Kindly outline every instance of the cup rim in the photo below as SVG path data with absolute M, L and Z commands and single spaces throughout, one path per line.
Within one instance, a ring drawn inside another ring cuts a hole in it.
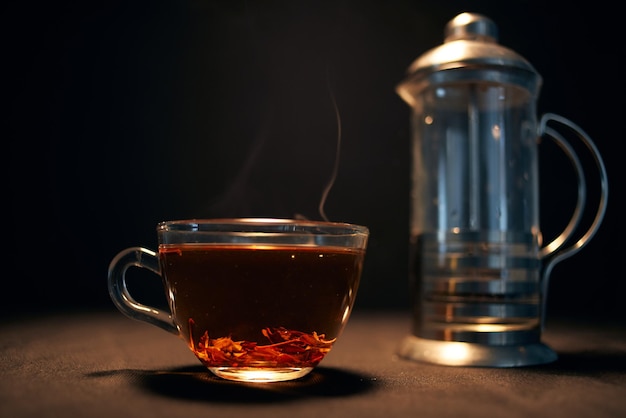
M 350 234 L 363 234 L 368 235 L 370 231 L 368 227 L 362 225 L 344 222 L 302 219 L 261 217 L 242 217 L 238 218 L 193 218 L 162 221 L 157 224 L 157 231 L 164 232 L 178 230 L 193 231 L 198 230 L 202 230 L 202 225 L 223 225 L 225 228 L 229 226 L 264 227 L 272 227 L 289 226 L 305 228 L 324 228 L 327 230 L 345 230 Z

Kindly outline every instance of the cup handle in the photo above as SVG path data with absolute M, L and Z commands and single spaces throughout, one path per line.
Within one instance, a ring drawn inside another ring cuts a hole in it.
M 545 321 L 545 303 L 547 298 L 548 282 L 551 271 L 557 263 L 577 253 L 590 241 L 597 231 L 604 217 L 606 211 L 608 198 L 608 184 L 606 168 L 598 150 L 589 136 L 578 126 L 568 119 L 552 113 L 547 113 L 541 116 L 539 127 L 539 137 L 545 135 L 551 138 L 565 153 L 573 164 L 576 171 L 578 182 L 578 199 L 576 207 L 568 225 L 558 237 L 540 249 L 540 258 L 552 257 L 544 267 L 542 278 L 543 312 L 542 317 Z M 593 157 L 599 172 L 601 192 L 595 218 L 585 233 L 569 247 L 563 248 L 564 244 L 571 239 L 580 222 L 586 201 L 586 194 L 585 177 L 581 163 L 573 148 L 558 131 L 547 126 L 550 121 L 557 122 L 571 129 L 587 148 Z
M 109 294 L 117 309 L 130 318 L 149 323 L 173 334 L 179 335 L 179 331 L 177 327 L 174 323 L 170 312 L 163 311 L 137 302 L 130 294 L 127 287 L 125 278 L 127 270 L 131 267 L 138 267 L 147 269 L 161 277 L 158 254 L 148 249 L 141 247 L 132 247 L 119 252 L 111 262 L 109 266 L 108 275 L 108 286 Z

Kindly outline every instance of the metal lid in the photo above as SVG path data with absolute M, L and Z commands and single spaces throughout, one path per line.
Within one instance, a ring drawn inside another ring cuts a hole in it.
M 424 81 L 430 74 L 446 70 L 471 68 L 476 69 L 491 69 L 515 72 L 514 82 L 532 90 L 538 88 L 541 82 L 541 77 L 527 60 L 512 50 L 498 44 L 498 29 L 494 22 L 481 14 L 464 12 L 449 21 L 445 28 L 443 44 L 428 51 L 415 60 L 407 70 L 407 78 L 399 87 L 399 91 L 402 96 L 407 95 L 402 93 L 403 85 L 414 95 L 418 86 L 407 86 Z M 440 76 L 436 81 L 444 81 L 446 77 Z

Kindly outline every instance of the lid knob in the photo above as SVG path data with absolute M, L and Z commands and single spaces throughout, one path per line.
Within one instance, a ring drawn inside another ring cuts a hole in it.
M 466 12 L 458 15 L 446 24 L 444 35 L 445 33 L 444 41 L 449 42 L 462 39 L 465 40 L 478 40 L 486 42 L 497 42 L 498 35 L 498 31 L 497 27 L 493 21 L 487 17 L 476 13 L 470 13 Z

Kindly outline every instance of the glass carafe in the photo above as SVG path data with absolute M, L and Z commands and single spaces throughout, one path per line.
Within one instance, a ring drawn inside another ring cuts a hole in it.
M 594 235 L 604 215 L 608 190 L 605 167 L 596 147 L 586 133 L 566 118 L 553 114 L 535 115 L 542 78 L 524 58 L 497 43 L 497 27 L 487 16 L 463 12 L 446 25 L 444 44 L 427 52 L 410 65 L 407 78 L 397 86 L 397 93 L 411 106 L 412 151 L 411 230 L 413 317 L 412 333 L 401 344 L 399 354 L 406 358 L 440 364 L 506 367 L 545 363 L 556 360 L 556 353 L 541 341 L 548 276 L 553 265 L 580 250 Z M 563 232 L 550 243 L 543 243 L 540 229 L 539 196 L 538 142 L 543 136 L 554 140 L 570 159 L 578 176 L 578 202 L 571 220 Z M 595 219 L 582 238 L 571 245 L 565 246 L 578 226 L 586 199 L 584 176 L 580 161 L 572 147 L 553 125 L 572 130 L 592 154 L 600 175 L 602 192 Z

